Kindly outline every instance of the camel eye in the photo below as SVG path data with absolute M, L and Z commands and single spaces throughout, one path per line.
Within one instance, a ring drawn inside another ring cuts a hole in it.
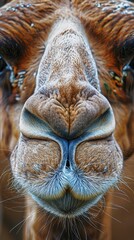
M 0 56 L 0 73 L 1 75 L 4 71 L 5 70 L 6 70 L 8 66 L 4 59 Z
M 134 100 L 134 95 L 133 97 L 134 93 L 134 58 L 132 58 L 130 62 L 126 65 L 125 66 L 123 69 L 123 86 L 126 93 L 128 97 L 132 100 Z
M 134 72 L 134 58 L 133 58 L 130 63 L 129 66 L 132 70 L 133 69 Z

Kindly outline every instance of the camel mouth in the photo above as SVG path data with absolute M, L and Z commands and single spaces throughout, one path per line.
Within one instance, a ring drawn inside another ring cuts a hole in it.
M 50 176 L 45 178 L 44 174 L 39 180 L 35 179 L 33 183 L 29 180 L 26 181 L 19 176 L 19 178 L 21 181 L 22 188 L 24 188 L 36 203 L 47 212 L 58 217 L 69 218 L 76 217 L 82 215 L 91 209 L 92 207 L 97 205 L 105 195 L 112 187 L 116 185 L 119 179 L 119 175 L 115 172 L 115 176 L 106 177 L 98 176 L 95 174 L 89 175 L 91 176 L 86 176 L 83 172 L 78 169 L 73 170 L 65 169 L 60 171 L 58 170 Z M 44 180 L 40 180 L 44 177 Z
M 58 138 L 42 140 L 32 139 L 28 139 L 21 136 L 19 142 L 11 156 L 11 164 L 13 173 L 16 180 L 20 187 L 30 195 L 32 196 L 36 203 L 47 211 L 58 216 L 67 217 L 72 217 L 80 215 L 89 210 L 92 206 L 96 205 L 101 198 L 113 187 L 118 183 L 122 170 L 123 164 L 122 159 L 122 155 L 118 146 L 114 142 L 113 138 L 94 141 L 86 141 L 80 142 L 76 139 L 70 142 L 70 145 L 67 140 Z
M 56 216 L 66 218 L 72 218 L 83 214 L 89 210 L 89 208 L 90 208 L 95 205 L 100 201 L 103 196 L 103 194 L 101 193 L 97 195 L 91 195 L 88 200 L 82 200 L 78 199 L 71 194 L 72 193 L 68 191 L 67 190 L 63 196 L 56 199 L 53 199 L 41 198 L 33 194 L 31 194 L 31 195 L 35 202 L 36 202 L 43 208 L 48 212 Z

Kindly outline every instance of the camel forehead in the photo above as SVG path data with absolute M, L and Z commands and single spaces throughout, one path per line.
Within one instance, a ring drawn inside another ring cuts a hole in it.
M 25 40 L 34 35 L 38 28 L 38 34 L 42 35 L 43 32 L 44 41 L 46 41 L 49 33 L 50 33 L 53 27 L 59 20 L 63 21 L 66 19 L 71 19 L 72 23 L 77 22 L 78 29 L 81 31 L 81 25 L 83 25 L 87 33 L 90 37 L 90 41 L 96 36 L 99 40 L 105 41 L 109 41 L 113 44 L 113 40 L 116 42 L 118 32 L 121 31 L 120 26 L 127 25 L 124 27 L 125 33 L 119 34 L 118 41 L 121 42 L 123 37 L 127 37 L 128 33 L 130 35 L 133 30 L 131 28 L 127 34 L 127 30 L 130 24 L 127 24 L 128 18 L 132 17 L 133 13 L 133 4 L 120 1 L 116 2 L 112 1 L 84 1 L 84 5 L 82 1 L 74 1 L 64 0 L 54 2 L 45 0 L 46 1 L 33 1 L 28 2 L 24 1 L 21 3 L 18 1 L 14 1 L 8 4 L 1 8 L 1 12 L 0 16 L 3 22 L 2 25 L 9 18 L 9 21 L 14 21 L 18 24 L 15 26 L 16 34 L 21 38 L 23 38 L 17 34 L 20 34 L 19 30 L 20 26 L 23 30 L 23 31 L 27 30 L 28 31 L 25 36 Z M 116 23 L 120 20 L 120 25 Z M 66 27 L 65 21 L 63 26 Z M 24 25 L 20 24 L 24 21 Z M 109 28 L 109 31 L 105 30 Z M 7 30 L 7 36 L 9 33 Z M 14 37 L 17 38 L 17 36 Z

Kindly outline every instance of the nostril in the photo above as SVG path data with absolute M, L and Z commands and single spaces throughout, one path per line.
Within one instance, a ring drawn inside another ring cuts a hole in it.
M 23 135 L 29 138 L 43 139 L 48 137 L 49 136 L 51 131 L 47 123 L 43 121 L 30 112 L 25 108 L 24 108 L 21 114 L 20 119 L 20 130 Z
M 105 138 L 111 136 L 111 135 L 114 131 L 115 127 L 115 121 L 113 113 L 111 108 L 108 109 L 108 110 L 101 115 L 100 116 L 99 118 L 90 125 L 86 132 L 87 132 L 89 138 L 90 135 L 90 139 L 100 139 Z

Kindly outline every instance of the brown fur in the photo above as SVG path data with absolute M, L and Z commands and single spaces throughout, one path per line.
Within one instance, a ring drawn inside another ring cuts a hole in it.
M 24 6 L 18 5 L 21 1 L 16 0 L 1 9 L 0 24 L 0 40 L 2 40 L 2 54 L 13 67 L 16 76 L 22 70 L 26 70 L 24 81 L 21 89 L 16 85 L 12 85 L 12 93 L 8 100 L 8 109 L 2 99 L 1 108 L 2 113 L 1 126 L 2 131 L 1 138 L 1 149 L 11 151 L 17 143 L 16 148 L 12 155 L 11 160 L 12 171 L 16 179 L 18 179 L 20 185 L 27 184 L 25 188 L 27 205 L 25 231 L 24 240 L 61 239 L 79 239 L 78 235 L 83 239 L 110 240 L 110 212 L 111 196 L 108 192 L 104 194 L 105 204 L 105 211 L 98 209 L 103 209 L 103 201 L 99 201 L 99 203 L 91 208 L 88 213 L 71 220 L 55 217 L 43 209 L 28 196 L 27 192 L 35 183 L 37 194 L 39 183 L 42 184 L 47 175 L 52 174 L 59 167 L 61 160 L 61 151 L 58 143 L 54 140 L 34 135 L 34 127 L 31 132 L 25 123 L 23 114 L 26 109 L 35 116 L 42 120 L 50 126 L 52 132 L 61 138 L 71 140 L 80 136 L 87 130 L 87 126 L 93 122 L 109 107 L 109 102 L 101 95 L 103 94 L 109 100 L 115 115 L 116 125 L 114 135 L 126 159 L 133 153 L 134 147 L 134 142 L 133 135 L 134 131 L 133 122 L 134 118 L 133 107 L 133 101 L 125 91 L 122 80 L 122 69 L 126 63 L 122 55 L 122 46 L 129 40 L 133 34 L 134 19 L 133 14 L 134 8 L 133 4 L 129 3 L 129 14 L 125 13 L 125 9 L 120 4 L 126 1 L 118 1 L 120 8 L 108 1 L 103 0 L 97 3 L 94 0 L 90 1 L 72 0 L 74 1 L 60 0 L 53 1 L 47 0 L 33 0 L 31 5 L 27 7 L 28 1 L 23 1 Z M 84 172 L 85 176 L 90 178 L 98 176 L 103 180 L 115 174 L 120 175 L 122 163 L 122 155 L 110 131 L 109 135 L 97 137 L 95 137 L 89 141 L 82 141 L 77 148 L 75 158 L 75 162 L 78 168 Z M 80 24 L 83 28 L 91 49 L 91 51 L 88 50 L 89 58 L 87 56 L 86 48 L 83 41 Z M 11 56 L 7 50 L 11 40 L 15 41 L 17 47 L 13 50 L 11 45 Z M 72 191 L 76 199 L 84 200 L 85 201 L 89 198 Z M 20 123 L 20 131 L 25 135 L 20 137 L 18 143 L 20 111 L 22 115 Z M 116 81 L 110 74 L 111 71 L 115 72 L 119 77 Z M 16 94 L 21 96 L 18 104 L 15 99 Z M 73 46 L 70 40 L 72 36 L 75 41 Z M 57 55 L 55 52 L 55 46 L 60 50 Z M 87 66 L 88 73 L 86 76 L 84 66 Z M 99 93 L 98 78 L 102 93 Z M 38 71 L 37 85 L 35 81 L 37 71 Z M 52 28 L 57 24 L 57 32 Z M 91 84 L 88 83 L 87 76 L 89 74 L 89 80 Z M 16 6 L 16 12 L 11 8 Z M 97 227 L 92 227 L 95 221 Z M 45 83 L 46 75 L 49 79 Z M 63 197 L 56 196 L 56 200 Z M 71 19 L 69 25 L 67 19 Z M 47 68 L 50 74 L 47 76 Z M 108 165 L 108 171 L 104 172 Z M 34 94 L 35 84 L 36 86 L 36 91 Z M 48 68 L 51 62 L 51 69 Z M 68 42 L 64 42 L 68 37 Z M 5 40 L 9 38 L 9 43 Z M 3 98 L 1 89 L 1 99 Z M 46 49 L 48 52 L 44 55 Z

